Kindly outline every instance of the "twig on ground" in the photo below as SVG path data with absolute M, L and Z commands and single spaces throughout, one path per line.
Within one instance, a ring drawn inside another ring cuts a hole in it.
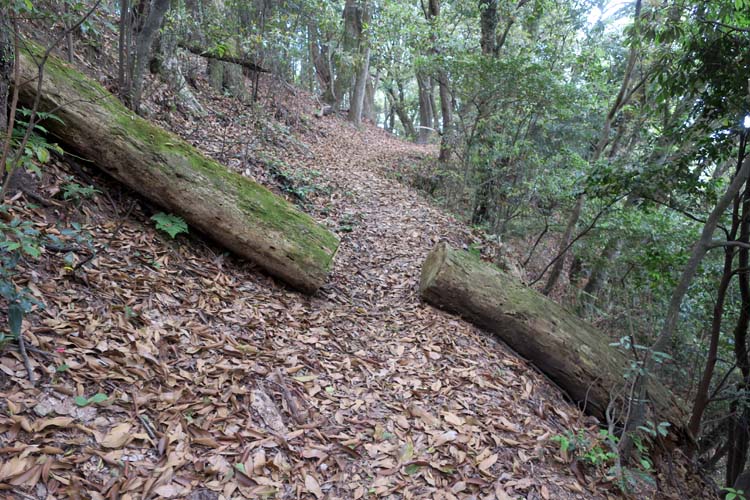
M 32 385 L 36 382 L 32 368 L 30 362 L 26 348 L 24 339 L 23 332 L 19 333 L 17 340 L 19 351 L 21 355 L 22 359 L 28 375 L 28 378 Z

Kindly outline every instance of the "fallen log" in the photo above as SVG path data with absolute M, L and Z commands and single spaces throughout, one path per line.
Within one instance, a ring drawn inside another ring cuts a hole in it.
M 236 56 L 229 53 L 223 54 L 219 54 L 214 51 L 206 49 L 196 45 L 180 43 L 178 46 L 196 55 L 214 60 L 236 64 L 242 66 L 251 71 L 263 73 L 269 73 L 270 71 L 262 67 L 251 59 L 245 56 Z
M 459 315 L 480 327 L 496 335 L 514 350 L 527 359 L 563 389 L 587 412 L 603 420 L 609 404 L 614 396 L 627 397 L 626 378 L 630 363 L 625 354 L 610 345 L 610 341 L 606 335 L 544 296 L 521 283 L 492 264 L 486 263 L 466 252 L 452 249 L 445 243 L 440 243 L 429 254 L 422 268 L 420 290 L 423 299 L 434 306 Z M 651 378 L 646 386 L 658 422 L 666 421 L 670 423 L 675 434 L 681 441 L 685 435 L 686 412 L 681 401 L 667 388 Z
M 185 141 L 137 116 L 125 107 L 99 84 L 55 57 L 50 57 L 44 65 L 39 110 L 54 113 L 62 122 L 47 119 L 43 124 L 67 149 L 92 162 L 100 169 L 166 210 L 181 216 L 190 224 L 236 254 L 253 262 L 270 274 L 306 293 L 312 293 L 324 283 L 339 243 L 337 237 L 288 202 L 252 180 L 229 170 L 224 166 L 206 157 Z M 38 58 L 24 52 L 18 58 L 22 84 L 19 88 L 19 104 L 31 108 L 37 94 Z

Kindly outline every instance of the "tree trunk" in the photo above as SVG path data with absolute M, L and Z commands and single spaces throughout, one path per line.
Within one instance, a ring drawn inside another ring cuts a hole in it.
M 563 270 L 565 261 L 565 254 L 572 238 L 579 219 L 581 215 L 585 201 L 585 194 L 579 194 L 576 200 L 576 203 L 568 221 L 567 225 L 559 246 L 561 255 L 555 263 L 548 278 L 543 291 L 544 295 L 549 295 L 554 288 Z
M 348 118 L 355 126 L 359 127 L 361 123 L 366 93 L 366 87 L 369 76 L 369 67 L 370 49 L 367 45 L 361 55 L 362 60 L 359 63 L 357 70 L 355 83 L 352 94 L 351 104 L 349 109 Z
M 360 0 L 351 9 L 349 13 L 345 15 L 348 26 L 347 33 L 353 39 L 354 45 L 351 50 L 355 61 L 352 67 L 353 72 L 352 79 L 353 84 L 350 93 L 350 104 L 348 114 L 348 120 L 352 122 L 357 126 L 361 125 L 367 81 L 369 77 L 370 48 L 365 27 L 369 22 L 369 14 L 366 0 Z
M 689 429 L 693 435 L 698 436 L 700 432 L 702 419 L 710 400 L 709 392 L 717 361 L 727 292 L 734 274 L 734 267 L 735 247 L 726 247 L 722 277 L 720 281 L 714 307 L 709 342 L 709 347 L 702 375 L 696 393 L 689 423 Z M 732 214 L 732 224 L 727 236 L 728 241 L 737 241 L 737 234 L 740 230 L 740 241 L 747 242 L 750 235 L 748 223 L 750 194 L 748 190 L 750 186 L 746 184 L 742 198 L 738 197 L 734 199 Z M 746 141 L 743 137 L 739 146 L 737 168 L 741 168 L 746 148 Z M 748 298 L 746 293 L 742 292 L 743 288 L 747 293 L 747 277 L 744 282 L 739 282 L 743 301 Z M 735 350 L 735 355 L 738 359 L 738 366 L 743 364 L 739 359 L 743 354 L 747 357 L 747 349 L 743 350 Z M 743 257 L 747 261 L 747 252 Z M 735 328 L 735 334 L 739 333 Z
M 457 314 L 496 335 L 521 355 L 528 359 L 563 389 L 588 412 L 603 419 L 611 398 L 623 395 L 630 363 L 624 354 L 610 346 L 608 337 L 549 299 L 522 284 L 496 267 L 466 252 L 453 250 L 446 243 L 440 243 L 429 255 L 422 268 L 420 291 L 423 298 L 431 304 Z M 686 413 L 682 402 L 666 388 L 650 378 L 646 386 L 659 420 L 670 422 L 677 438 L 681 441 L 685 436 Z
M 610 139 L 609 136 L 612 124 L 619 111 L 628 103 L 633 94 L 629 90 L 638 52 L 639 44 L 633 43 L 629 51 L 628 61 L 619 91 L 604 120 L 604 125 L 590 162 L 594 164 L 600 159 Z M 559 246 L 561 256 L 554 265 L 545 287 L 545 294 L 549 294 L 556 284 L 562 271 L 565 260 L 565 254 L 569 248 L 571 239 L 581 214 L 585 201 L 584 193 L 578 195 L 575 207 L 571 214 L 564 234 Z M 640 17 L 642 5 L 642 0 L 636 0 L 634 19 L 634 28 L 636 32 L 640 24 Z
M 120 98 L 125 100 L 129 94 L 128 85 L 128 73 L 130 48 L 127 41 L 130 28 L 129 17 L 130 19 L 129 0 L 120 0 L 119 38 L 118 39 L 118 90 Z
M 130 100 L 131 107 L 136 113 L 140 113 L 144 79 L 150 51 L 163 19 L 170 6 L 170 0 L 152 0 L 150 4 L 150 8 L 142 29 L 139 33 L 136 39 L 136 48 L 135 61 L 132 78 L 132 90 Z
M 741 300 L 740 312 L 733 332 L 734 348 L 736 363 L 742 375 L 742 382 L 738 384 L 737 391 L 739 397 L 731 403 L 732 415 L 729 437 L 731 444 L 727 459 L 726 474 L 726 485 L 733 485 L 745 467 L 750 443 L 750 413 L 748 409 L 747 391 L 750 387 L 750 358 L 748 354 L 747 337 L 750 320 L 750 278 L 747 271 L 750 261 L 750 253 L 747 248 L 741 247 L 738 252 L 738 268 L 744 271 L 738 273 L 738 282 Z M 748 185 L 746 183 L 743 198 L 739 241 L 747 244 L 750 240 L 750 196 L 747 191 Z
M 214 59 L 208 59 L 206 67 L 206 74 L 209 86 L 211 88 L 217 92 L 222 93 L 224 89 L 224 65 L 220 60 Z
M 480 15 L 481 33 L 480 45 L 484 55 L 494 56 L 497 55 L 497 39 L 496 34 L 498 22 L 498 14 L 497 12 L 498 4 L 497 0 L 479 0 Z
M 449 161 L 455 140 L 453 126 L 453 110 L 452 95 L 450 90 L 448 73 L 444 70 L 438 71 L 438 80 L 440 99 L 440 103 L 442 119 L 442 135 L 440 147 L 439 161 Z
M 335 101 L 335 96 L 333 83 L 332 66 L 331 62 L 329 44 L 321 42 L 318 27 L 311 21 L 308 25 L 308 31 L 310 55 L 315 71 L 316 78 L 322 94 L 323 102 L 329 105 L 333 105 Z
M 620 236 L 616 236 L 609 240 L 605 248 L 596 264 L 591 271 L 589 278 L 583 290 L 583 293 L 580 299 L 579 310 L 581 313 L 586 312 L 593 312 L 596 305 L 599 293 L 608 280 L 610 265 L 618 259 L 622 250 L 623 240 Z
M 423 144 L 428 143 L 432 135 L 433 120 L 431 103 L 430 99 L 429 80 L 427 76 L 418 73 L 417 78 L 419 93 L 419 109 L 420 127 L 417 136 L 417 144 Z
M 206 116 L 205 111 L 191 90 L 186 79 L 183 74 L 181 66 L 177 56 L 177 35 L 173 32 L 162 34 L 159 45 L 159 51 L 160 63 L 159 72 L 164 80 L 170 87 L 176 98 L 178 106 L 187 113 L 196 116 Z
M 250 179 L 246 178 L 207 158 L 184 141 L 136 116 L 125 108 L 99 84 L 69 67 L 53 56 L 46 63 L 39 111 L 54 112 L 65 124 L 53 120 L 43 125 L 69 149 L 93 162 L 105 172 L 168 211 L 180 215 L 190 224 L 233 252 L 254 262 L 270 274 L 279 278 L 303 292 L 312 293 L 324 283 L 338 246 L 338 239 L 310 217 Z M 20 59 L 21 81 L 28 82 L 20 88 L 20 103 L 30 107 L 36 95 L 37 68 L 26 54 Z
M 366 85 L 363 112 L 364 117 L 377 125 L 378 119 L 375 103 L 375 95 L 380 82 L 380 70 L 378 70 L 374 78 L 368 76 Z
M 359 0 L 346 0 L 342 14 L 344 22 L 344 31 L 341 46 L 344 56 L 339 59 L 337 66 L 338 73 L 335 78 L 334 89 L 335 99 L 333 107 L 337 113 L 341 108 L 347 95 L 351 96 L 351 91 L 354 86 L 354 65 L 349 61 L 355 54 L 362 31 L 362 7 Z
M 404 101 L 403 90 L 399 83 L 399 95 L 397 96 L 391 88 L 387 88 L 387 92 L 390 97 L 391 101 L 392 110 L 399 119 L 402 124 L 404 131 L 408 138 L 414 138 L 416 133 L 413 122 L 406 109 Z M 392 119 L 391 130 L 394 129 L 393 119 L 394 115 L 392 113 Z
M 440 103 L 440 112 L 442 119 L 442 131 L 439 158 L 440 161 L 447 161 L 450 157 L 455 139 L 452 128 L 453 112 L 453 105 L 449 82 L 449 77 L 447 71 L 443 68 L 438 68 L 436 77 L 439 89 Z M 441 51 L 438 40 L 438 29 L 436 25 L 439 18 L 441 9 L 440 0 L 429 0 L 426 15 L 427 21 L 431 23 L 431 51 L 433 55 L 439 55 Z M 438 130 L 438 124 L 434 127 Z M 434 116 L 438 117 L 436 111 Z
M 4 138 L 8 123 L 8 100 L 10 87 L 13 76 L 14 60 L 14 48 L 11 34 L 11 30 L 8 7 L 0 6 L 0 132 Z M 2 168 L 2 174 L 0 178 L 4 177 L 5 172 L 5 168 Z

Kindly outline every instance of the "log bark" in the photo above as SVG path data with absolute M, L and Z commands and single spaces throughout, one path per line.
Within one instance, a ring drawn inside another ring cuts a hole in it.
M 180 138 L 142 119 L 127 109 L 98 83 L 78 72 L 57 58 L 52 57 L 45 63 L 40 105 L 40 111 L 54 112 L 65 124 L 50 119 L 43 124 L 66 148 L 91 161 L 100 169 L 166 210 L 181 216 L 191 225 L 238 255 L 248 259 L 270 274 L 306 293 L 312 293 L 324 283 L 339 243 L 337 237 L 285 200 L 252 180 L 231 171 L 224 166 L 207 158 Z M 19 57 L 22 85 L 19 89 L 21 104 L 30 107 L 37 92 L 38 66 L 27 52 Z
M 428 256 L 422 268 L 420 291 L 424 300 L 433 305 L 459 315 L 497 336 L 518 353 L 529 360 L 570 395 L 587 412 L 603 420 L 611 398 L 616 394 L 622 395 L 626 382 L 624 376 L 629 367 L 629 361 L 624 354 L 611 346 L 607 336 L 541 294 L 525 286 L 493 265 L 484 262 L 466 252 L 453 250 L 446 243 L 439 243 Z M 659 421 L 669 421 L 676 437 L 681 441 L 685 435 L 686 410 L 682 402 L 665 387 L 651 378 L 647 385 L 651 402 L 654 406 Z
M 268 69 L 263 68 L 247 56 L 237 56 L 229 54 L 225 54 L 219 55 L 199 46 L 181 43 L 178 46 L 194 54 L 207 58 L 228 63 L 236 64 L 245 68 L 251 71 L 263 73 L 271 73 Z

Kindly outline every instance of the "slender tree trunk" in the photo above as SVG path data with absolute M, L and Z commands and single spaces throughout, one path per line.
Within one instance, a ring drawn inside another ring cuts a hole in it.
M 609 264 L 618 258 L 622 249 L 623 241 L 621 237 L 615 235 L 607 244 L 602 254 L 599 262 L 592 270 L 589 279 L 584 287 L 581 299 L 581 311 L 590 310 L 595 306 L 599 292 L 608 279 L 610 265 Z
M 713 234 L 724 213 L 746 183 L 750 177 L 750 156 L 743 161 L 742 165 L 724 194 L 718 201 L 705 223 L 699 240 L 694 245 L 689 259 L 672 294 L 660 333 L 651 348 L 651 352 L 668 352 L 672 338 L 677 326 L 682 302 L 702 261 L 706 254 L 713 246 Z M 637 396 L 637 401 L 621 443 L 621 453 L 625 456 L 629 456 L 633 445 L 630 433 L 644 422 L 645 414 L 645 408 L 642 399 L 643 383 L 634 392 Z M 646 372 L 652 372 L 656 366 L 652 356 L 647 359 Z
M 486 55 L 493 56 L 497 55 L 497 38 L 496 34 L 498 22 L 498 14 L 497 12 L 498 4 L 497 0 L 479 0 L 481 32 L 481 37 L 480 41 L 482 53 Z
M 129 94 L 126 81 L 128 70 L 128 55 L 130 51 L 129 45 L 127 44 L 129 27 L 129 0 L 120 0 L 119 40 L 118 41 L 118 87 L 120 98 L 123 99 Z
M 347 17 L 347 22 L 352 25 L 346 30 L 354 39 L 354 46 L 353 50 L 355 57 L 353 84 L 350 94 L 351 95 L 348 116 L 349 121 L 353 122 L 356 126 L 360 126 L 363 112 L 367 81 L 369 77 L 369 69 L 370 49 L 368 37 L 364 27 L 369 21 L 369 15 L 367 1 L 361 1 L 355 5 L 351 12 Z
M 440 131 L 440 119 L 436 101 L 435 96 L 435 82 L 433 78 L 429 78 L 429 97 L 431 112 L 433 119 L 432 128 L 436 131 Z
M 376 73 L 375 77 L 368 77 L 367 80 L 363 113 L 364 117 L 372 122 L 377 124 L 378 118 L 375 103 L 375 95 L 380 83 L 380 77 L 381 73 L 379 69 Z
M 67 2 L 63 2 L 63 24 L 66 31 L 66 51 L 67 61 L 72 64 L 74 59 L 74 55 L 73 34 L 71 29 L 70 31 L 70 21 L 69 17 L 70 15 L 69 8 Z
M 13 77 L 14 57 L 14 48 L 11 34 L 12 30 L 10 23 L 9 13 L 9 8 L 3 3 L 0 7 L 0 135 L 4 138 L 8 125 L 8 101 L 10 86 Z M 0 170 L 5 174 L 5 167 Z M 1 179 L 4 175 L 0 175 Z
M 354 56 L 356 51 L 362 30 L 361 22 L 362 18 L 361 6 L 358 0 L 346 0 L 342 15 L 344 20 L 344 32 L 341 46 L 342 50 L 345 55 Z M 347 95 L 351 96 L 351 91 L 354 86 L 355 77 L 354 73 L 355 67 L 345 58 L 340 59 L 337 67 L 338 73 L 336 76 L 334 85 L 335 101 L 333 105 L 335 111 L 338 112 L 343 104 Z
M 681 305 L 684 297 L 700 264 L 708 251 L 712 248 L 713 235 L 720 220 L 726 210 L 750 176 L 750 156 L 743 161 L 742 165 L 727 190 L 718 201 L 705 223 L 700 237 L 693 247 L 690 257 L 673 292 L 661 331 L 653 345 L 652 350 L 666 353 L 677 325 Z
M 738 384 L 738 399 L 732 403 L 732 422 L 729 439 L 732 444 L 727 458 L 726 477 L 726 485 L 733 485 L 739 475 L 745 468 L 750 440 L 748 434 L 750 430 L 750 414 L 747 407 L 747 392 L 750 387 L 750 359 L 748 355 L 747 339 L 748 329 L 750 325 L 750 278 L 747 271 L 750 260 L 750 252 L 747 248 L 741 247 L 738 253 L 738 268 L 744 271 L 738 272 L 738 281 L 741 300 L 741 306 L 734 332 L 734 349 L 737 366 L 742 374 L 742 382 Z M 745 243 L 750 242 L 750 193 L 747 192 L 748 182 L 743 199 L 739 241 Z
M 707 357 L 700 382 L 696 392 L 688 428 L 693 435 L 699 436 L 702 418 L 709 401 L 709 391 L 718 357 L 718 350 L 726 296 L 728 288 L 734 275 L 733 264 L 735 253 L 735 247 L 726 247 L 722 278 L 718 288 L 716 301 L 714 307 Z M 732 224 L 728 236 L 728 241 L 734 241 L 737 237 L 738 230 L 740 230 L 740 240 L 748 238 L 748 200 L 750 200 L 750 185 L 746 185 L 742 205 L 739 197 L 735 199 L 732 214 Z M 745 155 L 746 140 L 743 136 L 740 143 L 737 168 L 741 168 L 742 162 Z M 747 274 L 743 272 L 745 283 L 740 282 L 740 288 L 747 287 Z M 747 254 L 743 257 L 747 260 Z
M 585 194 L 579 194 L 576 200 L 576 203 L 571 214 L 560 242 L 560 253 L 566 253 L 565 250 L 569 245 L 576 227 L 581 215 L 585 201 Z M 553 267 L 543 290 L 544 295 L 549 295 L 554 288 L 563 270 L 565 258 L 563 254 L 557 260 Z
M 357 72 L 355 85 L 352 94 L 351 104 L 348 115 L 348 119 L 358 128 L 361 124 L 366 92 L 366 87 L 369 76 L 369 65 L 370 49 L 368 45 L 362 55 L 363 60 L 360 64 L 361 66 Z
M 716 300 L 713 311 L 713 315 L 709 341 L 709 348 L 700 382 L 693 403 L 691 415 L 688 427 L 689 431 L 695 436 L 699 435 L 702 418 L 709 401 L 709 391 L 718 357 L 718 351 L 726 294 L 733 276 L 732 266 L 735 252 L 733 247 L 727 247 L 725 251 L 725 259 L 722 277 L 718 288 Z
M 452 96 L 449 85 L 448 75 L 445 70 L 440 70 L 438 74 L 438 80 L 442 120 L 442 137 L 440 146 L 439 161 L 447 161 L 450 157 L 453 147 L 454 138 L 453 123 L 453 113 Z
M 410 138 L 414 138 L 416 134 L 415 128 L 412 120 L 408 113 L 407 113 L 405 105 L 403 101 L 403 89 L 399 88 L 399 92 L 398 96 L 394 93 L 393 89 L 389 88 L 387 90 L 391 100 L 392 111 L 395 111 L 395 115 L 398 116 L 399 120 L 402 124 L 405 134 Z M 392 131 L 394 128 L 393 116 L 392 114 L 391 129 Z
M 136 40 L 136 49 L 134 70 L 132 80 L 131 107 L 136 113 L 140 113 L 144 79 L 149 57 L 150 51 L 164 17 L 170 6 L 170 0 L 152 0 L 149 11 L 142 29 L 139 33 Z
M 420 127 L 417 136 L 417 143 L 422 144 L 426 144 L 430 139 L 432 135 L 433 119 L 429 91 L 429 78 L 422 74 L 417 74 L 417 78 L 419 93 L 419 109 Z
M 621 85 L 617 95 L 605 119 L 603 129 L 591 159 L 591 163 L 597 162 L 601 157 L 608 142 L 612 124 L 619 111 L 627 104 L 632 96 L 629 89 L 638 53 L 638 45 L 634 42 L 630 48 L 628 61 Z M 582 193 L 578 195 L 574 209 L 570 216 L 565 232 L 560 242 L 558 255 L 566 253 L 569 247 L 572 236 L 581 214 L 585 201 L 585 194 Z M 544 289 L 544 294 L 549 294 L 556 284 L 562 272 L 565 261 L 563 254 L 554 265 Z M 634 27 L 636 31 L 640 23 L 642 0 L 637 0 L 634 18 Z

